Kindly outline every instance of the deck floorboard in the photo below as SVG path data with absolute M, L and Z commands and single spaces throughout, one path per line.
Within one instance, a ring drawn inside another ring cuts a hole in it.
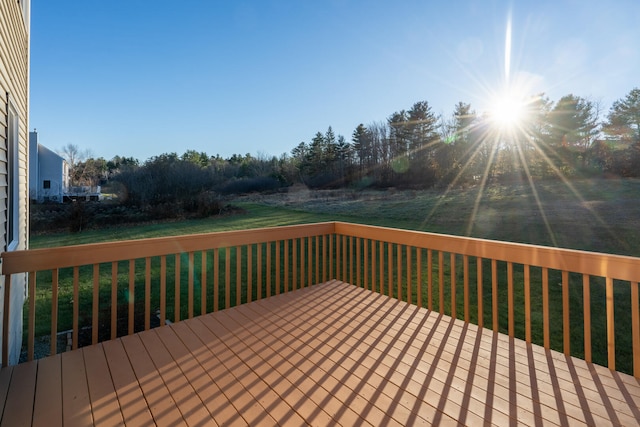
M 1 425 L 188 425 L 482 425 L 640 425 L 640 382 L 635 378 L 469 324 L 338 281 L 330 282 L 286 293 L 41 360 L 0 370 Z

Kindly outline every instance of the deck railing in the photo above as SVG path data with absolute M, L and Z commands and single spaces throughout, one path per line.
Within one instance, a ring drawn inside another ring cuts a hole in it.
M 150 328 L 155 317 L 159 325 L 232 306 L 333 279 L 337 279 L 519 338 L 640 377 L 640 301 L 638 293 L 640 258 L 493 241 L 336 222 L 315 224 L 23 251 L 2 254 L 8 293 L 12 274 L 29 273 L 26 341 L 29 359 L 34 358 L 35 336 L 49 335 L 49 354 L 60 351 L 56 344 L 59 331 L 70 330 L 72 349 L 78 347 L 81 332 L 90 332 L 89 344 Z M 3 347 L 3 363 L 7 362 L 7 349 Z M 5 310 L 4 326 L 10 318 Z

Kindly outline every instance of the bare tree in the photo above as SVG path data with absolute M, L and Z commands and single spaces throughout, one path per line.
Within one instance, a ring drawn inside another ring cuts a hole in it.
M 91 155 L 90 150 L 82 150 L 76 144 L 68 143 L 59 150 L 58 153 L 60 155 L 66 160 L 69 166 L 70 175 L 71 179 L 71 185 L 76 185 L 78 184 L 73 177 L 77 175 L 75 169 L 78 164 L 86 161 Z

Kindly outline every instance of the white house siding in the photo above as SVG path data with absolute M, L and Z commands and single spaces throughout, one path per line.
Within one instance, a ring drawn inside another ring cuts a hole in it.
M 41 144 L 38 143 L 38 135 L 35 131 L 29 133 L 30 158 L 29 163 L 29 190 L 30 198 L 39 202 L 51 201 L 54 202 L 62 202 L 64 193 L 68 190 L 68 168 L 65 159 L 56 153 Z M 49 184 L 49 188 L 43 187 L 46 180 Z
M 0 0 L 0 224 L 0 249 L 4 251 L 11 249 L 27 249 L 27 242 L 28 224 L 28 118 L 29 76 L 28 72 L 29 64 L 29 0 Z M 18 362 L 22 339 L 22 309 L 25 298 L 25 275 L 12 278 L 10 309 L 9 334 L 10 343 L 9 362 L 13 364 Z M 17 154 L 15 158 L 17 173 L 17 190 L 14 198 L 16 207 L 10 206 L 9 186 L 14 170 L 10 170 L 11 161 L 8 157 L 10 137 L 12 126 L 9 119 L 11 110 L 15 110 L 17 117 Z M 0 278 L 0 323 L 3 317 L 5 283 L 4 275 Z M 8 225 L 14 221 L 16 225 L 15 236 L 15 248 L 8 240 Z

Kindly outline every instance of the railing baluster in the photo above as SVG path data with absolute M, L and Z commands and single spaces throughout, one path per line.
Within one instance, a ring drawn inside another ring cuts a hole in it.
M 477 306 L 478 314 L 478 326 L 483 329 L 484 325 L 483 299 L 483 258 L 479 257 L 476 257 L 477 284 L 477 300 L 478 308 Z
M 530 280 L 530 265 L 524 265 L 524 280 L 525 316 L 525 339 L 527 343 L 532 343 L 531 328 L 531 303 Z
M 220 288 L 219 290 L 220 285 L 219 276 L 220 271 L 219 270 L 219 262 L 220 264 L 219 255 L 219 249 L 214 249 L 213 273 L 214 277 L 213 278 L 213 296 L 214 302 L 213 311 L 216 312 L 219 310 L 219 294 Z
M 50 354 L 54 356 L 57 352 L 57 338 L 58 316 L 58 302 L 59 280 L 59 269 L 52 269 L 52 306 L 51 311 L 52 315 L 51 320 L 50 347 Z
M 456 277 L 456 257 L 455 253 L 450 253 L 450 265 L 451 287 L 451 317 L 455 319 L 457 316 L 457 300 Z
M 310 285 L 314 284 L 312 272 L 313 272 L 313 254 L 312 237 L 308 237 L 307 240 L 307 281 L 305 287 L 312 286 Z M 318 283 L 318 275 L 317 252 L 317 248 L 318 236 L 315 237 L 316 245 L 316 276 L 315 274 L 316 279 L 315 283 Z
M 324 245 L 322 246 L 322 250 L 324 258 L 324 262 L 322 264 L 322 281 L 325 282 L 329 279 L 338 278 L 333 272 L 333 234 L 329 236 L 329 253 L 326 252 L 327 244 L 326 246 L 327 241 L 327 237 L 325 236 Z M 329 270 L 327 276 L 326 264 L 327 266 L 327 257 L 329 260 Z
M 606 277 L 606 307 L 607 329 L 607 342 L 608 364 L 609 369 L 615 370 L 615 334 L 614 311 L 614 303 L 613 280 L 611 277 Z
M 428 278 L 427 276 L 428 304 L 428 309 L 433 311 L 433 270 L 433 256 L 432 249 L 427 249 L 427 270 Z
M 253 245 L 247 245 L 247 262 L 246 260 L 247 268 L 247 303 L 252 302 L 253 298 L 253 262 L 252 258 L 253 252 Z
M 286 293 L 288 291 L 289 281 L 289 246 L 289 240 L 287 239 L 285 240 L 284 241 L 284 276 L 283 287 L 282 292 Z
M 498 313 L 498 289 L 497 266 L 497 260 L 492 258 L 491 262 L 492 276 L 492 308 L 493 332 L 499 332 Z
M 416 271 L 417 275 L 416 279 L 417 283 L 417 304 L 420 309 L 423 305 L 422 302 L 422 287 L 423 289 L 422 280 L 422 252 L 421 248 L 417 247 L 416 250 Z
M 145 261 L 145 330 L 150 330 L 151 306 L 151 258 L 146 256 Z
M 164 326 L 166 322 L 166 256 L 164 255 L 160 257 L 160 325 Z
M 379 243 L 379 290 L 380 294 L 384 295 L 384 244 L 381 240 Z
M 590 276 L 585 274 L 582 275 L 583 281 L 583 317 L 584 325 L 584 353 L 585 361 L 591 363 L 592 359 L 591 330 L 590 283 Z M 632 311 L 638 309 L 637 297 L 635 307 L 632 304 Z
M 377 246 L 375 240 L 371 240 L 371 290 L 375 292 L 376 290 L 376 281 L 377 277 L 376 275 L 377 265 L 376 260 L 377 256 L 377 252 L 376 250 Z
M 271 275 L 272 271 L 271 252 L 272 242 L 267 242 L 266 245 L 266 289 L 266 296 L 269 297 L 271 296 Z
M 28 361 L 32 361 L 34 358 L 35 336 L 35 310 L 36 288 L 37 273 L 35 271 L 29 273 L 29 278 L 28 282 L 29 290 L 29 302 L 28 325 Z M 76 281 L 78 267 L 74 267 L 74 272 L 74 332 L 75 336 L 73 341 L 74 349 L 77 348 L 77 321 L 79 310 L 79 304 L 77 288 L 77 279 Z
M 282 243 L 279 239 L 277 242 L 276 240 L 275 253 L 276 282 L 275 285 L 276 285 L 275 294 L 278 295 L 280 294 L 281 280 L 281 243 Z
M 549 305 L 548 282 L 548 270 L 546 267 L 542 267 L 542 286 L 543 318 L 543 344 L 546 349 L 550 349 L 550 330 Z
M 93 264 L 93 284 L 92 307 L 92 344 L 96 344 L 98 341 L 98 324 L 99 302 L 99 264 Z
M 347 238 L 344 234 L 342 237 L 342 273 L 343 281 L 348 281 L 347 270 L 347 255 L 348 253 Z
M 231 258 L 231 251 L 230 247 L 226 247 L 225 250 L 225 304 L 224 308 L 226 309 L 230 308 L 231 294 L 230 290 L 231 286 L 230 274 Z
M 507 266 L 507 276 L 508 298 L 508 331 L 510 339 L 515 337 L 515 331 L 514 308 L 514 298 L 513 267 L 513 263 L 508 261 Z
M 315 283 L 316 284 L 321 283 L 320 274 L 320 236 L 316 236 L 315 239 L 315 280 L 310 280 L 309 283 L 310 285 Z M 324 252 L 325 239 L 324 234 L 322 237 L 323 243 L 322 247 Z M 324 255 L 322 258 L 324 266 L 325 259 Z
M 563 313 L 563 341 L 564 353 L 566 356 L 570 356 L 570 323 L 569 300 L 569 288 L 568 271 L 562 271 L 562 291 Z
M 411 304 L 413 303 L 412 280 L 413 282 L 412 271 L 412 246 L 406 246 L 406 273 L 407 295 L 407 302 Z
M 349 278 L 349 283 L 350 283 L 357 286 L 358 285 L 355 281 L 354 274 L 354 240 L 356 240 L 352 237 L 348 237 L 349 255 L 348 270 L 350 271 L 348 272 Z
M 370 243 L 369 239 L 364 239 L 363 243 L 364 247 L 363 249 L 364 255 L 364 289 L 369 289 L 369 243 Z
M 463 287 L 464 309 L 464 318 L 465 322 L 469 323 L 470 319 L 469 302 L 469 260 L 468 255 L 463 255 Z
M 181 285 L 180 283 L 181 279 L 181 254 L 175 254 L 175 260 L 174 283 L 174 322 L 179 322 L 181 318 L 181 307 L 180 303 Z
M 263 244 L 258 242 L 257 247 L 257 273 L 256 294 L 257 292 L 256 299 L 258 300 L 262 299 L 263 286 L 262 282 L 263 278 L 263 265 L 262 248 Z
M 387 258 L 388 280 L 388 286 L 387 284 L 388 292 L 388 296 L 391 297 L 393 296 L 393 247 L 392 243 L 388 243 L 387 246 L 387 253 L 388 251 Z
M 445 314 L 444 307 L 444 255 L 442 251 L 438 251 L 439 276 L 439 314 Z
M 128 287 L 128 334 L 130 335 L 134 333 L 134 313 L 135 291 L 135 260 L 131 259 L 133 260 L 129 260 Z
M 201 315 L 207 314 L 207 255 L 207 251 L 201 251 Z
M 299 265 L 299 275 L 296 287 L 293 288 L 295 289 L 304 287 L 306 273 L 305 264 L 306 255 L 305 252 L 305 238 L 301 238 L 299 241 L 300 250 Z
M 236 250 L 236 306 L 241 305 L 242 295 L 242 247 L 237 245 Z
M 636 281 L 630 283 L 631 289 L 631 297 L 632 319 L 632 336 L 633 358 L 633 373 L 636 378 L 640 378 L 640 308 L 638 286 L 638 282 Z
M 117 311 L 118 305 L 117 301 L 118 281 L 118 262 L 112 262 L 111 267 L 111 334 L 110 332 L 111 339 L 115 339 L 117 336 Z
M 298 264 L 298 248 L 302 253 L 302 242 L 297 239 L 292 239 L 292 257 L 293 255 L 292 264 L 292 287 L 291 285 L 292 290 L 296 290 L 299 277 Z M 301 252 L 300 256 L 300 260 L 304 260 L 304 258 Z M 302 267 L 300 267 L 300 274 L 302 274 Z
M 355 239 L 356 243 L 356 286 L 361 287 L 365 287 L 362 281 L 362 270 L 361 266 L 362 260 L 361 254 L 362 256 L 361 245 L 361 241 L 360 237 Z
M 75 266 L 73 269 L 73 309 L 72 332 L 72 349 L 74 350 L 78 348 L 79 332 L 79 288 L 79 266 Z M 35 297 L 35 280 L 36 272 L 33 273 L 34 286 L 33 288 Z M 31 354 L 29 360 L 33 360 L 33 354 Z M 31 275 L 30 280 L 31 282 Z
M 189 319 L 193 318 L 194 312 L 194 273 L 195 275 L 194 268 L 194 253 L 189 251 L 188 256 L 188 317 Z
M 398 284 L 397 285 L 397 299 L 402 301 L 402 278 L 403 274 L 402 263 L 403 245 L 396 245 L 397 259 L 396 257 L 397 270 L 396 275 Z

